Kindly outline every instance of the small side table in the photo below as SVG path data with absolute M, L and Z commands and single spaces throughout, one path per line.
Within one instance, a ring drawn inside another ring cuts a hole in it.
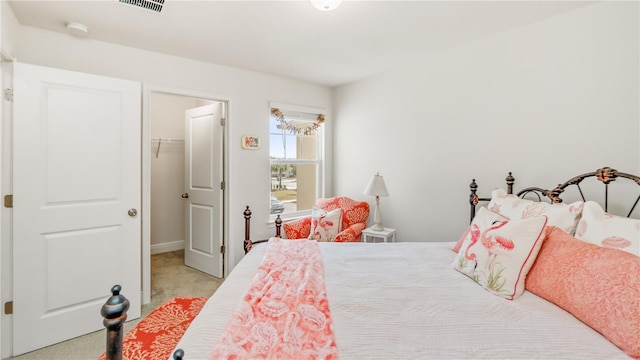
M 373 230 L 370 228 L 362 230 L 363 242 L 395 242 L 396 236 L 396 230 L 391 228 L 384 228 L 384 230 L 379 231 Z

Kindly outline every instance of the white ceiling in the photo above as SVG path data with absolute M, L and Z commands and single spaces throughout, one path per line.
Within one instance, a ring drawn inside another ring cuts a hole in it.
M 331 86 L 352 82 L 404 64 L 411 63 L 445 50 L 556 15 L 592 3 L 576 1 L 374 1 L 344 1 L 336 10 L 325 12 L 317 10 L 306 0 L 274 1 L 214 1 L 166 0 L 160 14 L 111 0 L 58 1 L 8 0 L 20 24 L 60 32 L 67 32 L 66 23 L 80 22 L 89 28 L 88 38 L 229 66 L 279 75 Z

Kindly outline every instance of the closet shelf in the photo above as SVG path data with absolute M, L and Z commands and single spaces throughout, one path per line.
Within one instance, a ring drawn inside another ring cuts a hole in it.
M 155 155 L 156 159 L 158 159 L 160 148 L 163 141 L 166 142 L 170 143 L 173 142 L 182 142 L 186 141 L 184 139 L 166 138 L 151 138 L 152 141 L 157 141 L 158 143 L 156 150 L 156 154 Z
M 160 137 L 162 138 L 151 138 L 152 141 L 159 141 L 176 142 L 182 142 L 186 141 L 184 139 L 170 138 L 166 138 Z

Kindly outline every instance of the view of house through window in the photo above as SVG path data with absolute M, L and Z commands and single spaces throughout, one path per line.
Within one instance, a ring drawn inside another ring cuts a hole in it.
M 322 115 L 298 111 L 293 111 L 282 108 L 272 108 L 270 119 L 270 134 L 269 138 L 271 174 L 271 194 L 270 213 L 292 215 L 299 212 L 309 211 L 316 202 L 318 191 L 318 185 L 321 157 L 318 149 L 322 130 L 319 126 L 324 119 Z

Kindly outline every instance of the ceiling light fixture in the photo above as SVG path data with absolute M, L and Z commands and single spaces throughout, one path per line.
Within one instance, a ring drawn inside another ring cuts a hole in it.
M 318 9 L 322 11 L 328 11 L 336 9 L 340 4 L 341 4 L 342 0 L 310 0 L 313 6 Z

